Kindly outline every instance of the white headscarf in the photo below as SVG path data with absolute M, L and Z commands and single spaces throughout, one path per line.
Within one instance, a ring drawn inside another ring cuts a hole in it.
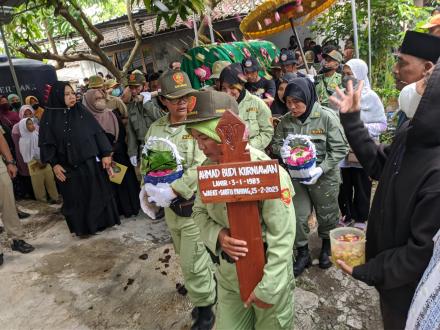
M 368 76 L 368 66 L 363 60 L 359 59 L 350 59 L 345 65 L 349 66 L 354 76 L 358 81 L 363 80 L 364 84 L 362 91 L 361 98 L 361 118 L 364 123 L 386 123 L 386 118 L 383 105 L 379 97 L 371 88 Z
M 38 147 L 38 143 L 39 135 L 37 129 L 31 132 L 27 129 L 26 122 L 31 118 L 23 118 L 19 123 L 19 130 L 21 136 L 19 142 L 19 149 L 25 163 L 29 163 L 32 159 L 40 159 L 40 148 Z

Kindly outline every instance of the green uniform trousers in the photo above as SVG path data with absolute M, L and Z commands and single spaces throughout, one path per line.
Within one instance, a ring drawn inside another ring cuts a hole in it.
M 336 227 L 339 216 L 338 198 L 340 178 L 338 173 L 329 173 L 324 175 L 313 185 L 304 185 L 293 179 L 293 184 L 295 191 L 295 195 L 293 199 L 296 217 L 296 232 L 295 247 L 302 247 L 308 244 L 308 235 L 310 231 L 308 222 L 308 218 L 314 208 L 318 224 L 318 234 L 321 239 L 329 239 L 329 232 Z
M 180 257 L 180 262 L 185 284 L 190 300 L 194 306 L 201 307 L 211 305 L 215 302 L 216 294 L 213 266 L 211 259 L 205 246 L 200 237 L 200 230 L 191 217 L 181 217 L 177 215 L 169 208 L 165 208 L 165 219 L 169 230 L 171 234 L 175 251 Z
M 285 287 L 273 307 L 266 309 L 261 309 L 254 304 L 250 307 L 246 309 L 243 302 L 240 297 L 239 288 L 235 264 L 228 263 L 221 257 L 218 269 L 218 301 L 216 317 L 216 330 L 277 330 L 286 329 L 290 330 L 293 328 L 294 314 L 294 300 L 293 296 L 294 282 L 292 270 L 293 266 L 289 263 L 287 271 L 292 274 L 288 277 L 292 280 L 288 283 L 279 283 L 279 285 Z

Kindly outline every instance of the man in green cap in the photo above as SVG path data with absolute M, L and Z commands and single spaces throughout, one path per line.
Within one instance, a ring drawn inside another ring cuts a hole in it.
M 333 50 L 328 53 L 323 55 L 324 61 L 324 65 L 321 71 L 322 73 L 316 77 L 316 90 L 320 104 L 328 108 L 329 104 L 329 97 L 335 93 L 337 87 L 342 88 L 342 75 L 336 72 L 343 60 L 342 55 L 337 50 Z
M 218 282 L 218 297 L 216 330 L 277 329 L 292 329 L 294 312 L 293 303 L 293 295 L 294 281 L 292 269 L 292 250 L 295 237 L 295 215 L 292 200 L 294 192 L 290 178 L 286 171 L 280 167 L 280 182 L 282 193 L 282 198 L 269 200 L 264 200 L 259 203 L 262 233 L 266 248 L 266 263 L 264 267 L 264 276 L 244 304 L 241 300 L 235 261 L 245 256 L 247 252 L 247 242 L 232 238 L 229 229 L 227 211 L 225 203 L 205 204 L 201 201 L 198 191 L 193 210 L 193 217 L 201 232 L 201 236 L 205 244 L 213 254 L 220 257 L 220 263 L 217 269 L 216 277 Z M 232 97 L 215 91 L 204 91 L 193 94 L 197 97 L 196 107 L 181 124 L 185 124 L 187 129 L 197 141 L 199 147 L 207 157 L 204 165 L 219 163 L 221 155 L 221 140 L 215 129 L 222 115 L 226 109 L 238 113 L 238 105 Z M 252 162 L 270 159 L 267 155 L 249 145 Z
M 161 88 L 160 99 L 167 109 L 169 114 L 152 123 L 145 137 L 146 143 L 150 137 L 165 138 L 175 145 L 179 154 L 182 159 L 184 174 L 167 186 L 160 189 L 147 184 L 142 188 L 148 196 L 148 202 L 165 208 L 165 220 L 170 231 L 176 253 L 179 254 L 182 271 L 189 297 L 196 310 L 192 313 L 197 316 L 192 327 L 193 330 L 211 329 L 214 324 L 215 317 L 212 311 L 212 307 L 216 300 L 215 284 L 212 261 L 200 237 L 200 232 L 191 215 L 191 210 L 186 213 L 182 211 L 184 206 L 193 198 L 197 187 L 197 175 L 196 168 L 202 164 L 205 159 L 203 153 L 199 150 L 193 137 L 185 130 L 185 126 L 171 127 L 184 121 L 192 108 L 195 98 L 187 95 L 194 92 L 186 72 L 169 70 L 162 74 L 159 80 Z M 141 171 L 142 175 L 146 174 L 146 165 L 142 159 Z M 154 149 L 160 151 L 167 150 L 167 146 L 159 145 Z M 140 202 L 146 204 L 143 197 Z
M 238 102 L 239 116 L 246 124 L 249 135 L 249 144 L 255 148 L 264 151 L 271 141 L 274 133 L 274 129 L 272 123 L 272 115 L 270 110 L 265 102 L 245 89 L 246 77 L 241 63 L 233 63 L 221 71 L 220 79 L 222 91 L 233 97 Z
M 127 117 L 127 108 L 123 101 L 118 97 L 111 95 L 107 92 L 108 87 L 106 86 L 103 78 L 99 75 L 94 75 L 89 78 L 89 89 L 98 89 L 103 90 L 106 94 L 106 108 L 112 110 L 117 110 L 122 119 L 125 121 Z M 118 85 L 114 79 L 114 86 Z
M 150 102 L 144 104 L 142 95 L 140 95 L 143 89 L 144 84 L 146 80 L 143 74 L 139 72 L 128 75 L 127 87 L 124 91 L 122 99 L 126 102 L 128 110 L 127 140 L 128 152 L 131 164 L 135 167 L 138 165 L 138 158 L 144 143 L 144 139 L 147 132 L 152 123 L 166 114 L 165 109 L 160 107 L 157 107 Z

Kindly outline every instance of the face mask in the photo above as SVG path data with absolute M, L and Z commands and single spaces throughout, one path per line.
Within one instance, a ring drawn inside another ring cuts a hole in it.
M 349 81 L 352 81 L 353 86 L 353 90 L 356 90 L 358 85 L 358 80 L 352 76 L 344 75 L 342 79 L 342 85 L 344 89 L 346 89 Z
M 333 69 L 333 68 L 325 66 L 323 66 L 322 70 L 321 68 L 322 73 L 327 73 L 335 69 Z
M 35 110 L 37 110 L 38 109 L 40 105 L 38 103 L 33 105 L 32 104 L 32 108 Z
M 122 91 L 123 93 L 122 88 L 118 87 L 120 88 L 117 88 L 113 89 L 112 93 L 111 94 L 112 96 L 119 97 L 122 93 Z
M 11 104 L 12 108 L 17 109 L 19 109 L 21 106 L 21 102 L 14 102 L 12 103 Z
M 412 83 L 404 87 L 401 91 L 399 97 L 399 104 L 400 110 L 404 112 L 409 119 L 413 118 L 414 115 L 419 105 L 422 96 L 416 92 L 416 83 Z
M 95 107 L 99 110 L 104 110 L 106 108 L 106 104 L 105 100 L 99 100 L 95 102 Z

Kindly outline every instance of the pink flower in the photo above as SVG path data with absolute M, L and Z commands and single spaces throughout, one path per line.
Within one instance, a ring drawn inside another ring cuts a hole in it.
M 249 50 L 245 47 L 244 49 L 243 47 L 243 52 L 246 58 L 247 58 L 251 57 L 251 54 Z
M 204 65 L 203 65 L 200 67 L 195 69 L 194 71 L 197 77 L 203 82 L 210 79 L 211 73 L 211 72 L 210 68 Z

